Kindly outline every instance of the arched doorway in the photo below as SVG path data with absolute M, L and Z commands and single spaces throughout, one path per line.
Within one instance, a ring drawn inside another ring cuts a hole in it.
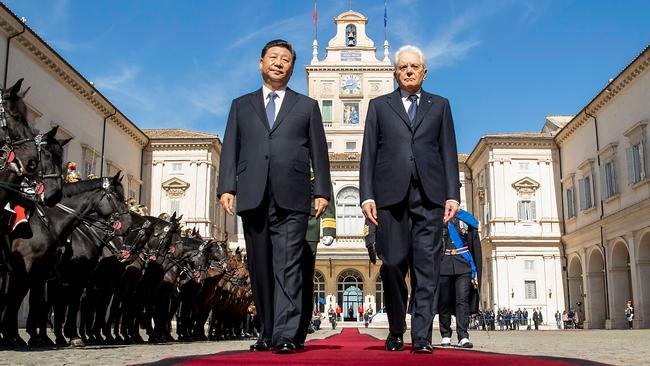
M 362 235 L 365 220 L 359 205 L 359 190 L 355 187 L 345 187 L 337 194 L 336 201 L 336 207 L 337 235 Z
M 579 257 L 575 256 L 569 261 L 568 274 L 568 286 L 569 302 L 567 306 L 567 311 L 571 309 L 578 310 L 581 314 L 585 314 L 584 309 L 584 303 L 583 272 L 583 267 Z
M 337 299 L 342 308 L 344 319 L 346 321 L 357 321 L 357 310 L 359 306 L 363 304 L 364 295 L 363 292 L 363 277 L 358 271 L 350 269 L 342 272 L 338 277 L 337 282 Z M 349 310 L 352 309 L 351 316 Z
M 629 327 L 624 315 L 627 301 L 632 299 L 633 303 L 631 284 L 630 259 L 627 247 L 623 241 L 619 241 L 614 244 L 612 251 L 610 273 L 611 284 L 609 286 L 612 301 L 610 302 L 613 306 L 610 313 L 610 317 L 613 321 L 612 327 L 621 329 Z
M 318 309 L 323 314 L 325 310 L 326 299 L 325 292 L 325 277 L 320 271 L 316 270 L 314 274 L 313 282 L 314 284 L 314 294 L 313 303 L 314 309 Z
M 585 326 L 589 328 L 604 328 L 606 316 L 606 303 L 604 275 L 604 261 L 602 253 L 598 250 L 594 248 L 589 256 L 587 276 L 587 285 L 588 289 L 587 293 L 588 311 L 585 315 Z
M 378 274 L 375 281 L 375 295 L 376 309 L 376 313 L 381 313 L 385 312 L 384 306 L 385 308 L 384 294 L 383 283 L 381 279 L 381 276 Z
M 633 303 L 635 310 L 635 316 L 640 322 L 640 327 L 645 328 L 650 328 L 650 281 L 646 280 L 650 278 L 650 232 L 646 232 L 641 238 L 637 258 L 638 278 L 641 279 L 640 284 L 640 299 Z

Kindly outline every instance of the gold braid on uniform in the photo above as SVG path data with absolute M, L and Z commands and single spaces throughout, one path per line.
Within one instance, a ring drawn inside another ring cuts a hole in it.
M 321 224 L 322 228 L 335 229 L 336 229 L 336 220 L 333 218 L 323 218 L 321 222 Z

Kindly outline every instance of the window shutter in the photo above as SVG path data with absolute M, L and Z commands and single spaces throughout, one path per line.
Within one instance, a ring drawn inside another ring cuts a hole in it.
M 531 201 L 529 202 L 530 210 L 530 220 L 534 221 L 535 219 L 536 221 L 536 201 Z
M 626 154 L 628 178 L 628 184 L 630 185 L 635 183 L 634 164 L 633 147 L 629 147 L 627 148 L 626 149 Z
M 580 210 L 584 210 L 586 209 L 585 204 L 586 206 L 586 197 L 585 180 L 583 179 L 579 179 L 579 196 Z
M 640 144 L 639 145 L 639 152 L 640 168 L 640 172 L 641 180 L 645 179 L 648 173 L 646 163 L 646 153 L 647 155 L 645 140 L 642 140 Z
M 600 180 L 601 196 L 603 199 L 608 198 L 607 181 L 606 164 L 601 166 L 600 166 L 599 170 Z

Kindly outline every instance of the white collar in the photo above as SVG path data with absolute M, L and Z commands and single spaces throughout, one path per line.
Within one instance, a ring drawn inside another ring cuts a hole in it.
M 278 96 L 278 99 L 282 100 L 286 92 L 287 86 L 285 86 L 275 90 L 275 91 Z M 263 99 L 266 103 L 267 98 L 268 100 L 268 95 L 273 91 L 265 85 L 263 85 L 262 88 L 263 95 Z
M 399 91 L 400 91 L 400 95 L 402 99 L 406 99 L 411 95 L 416 95 L 420 101 L 422 91 L 421 87 L 415 94 L 412 94 L 400 88 Z

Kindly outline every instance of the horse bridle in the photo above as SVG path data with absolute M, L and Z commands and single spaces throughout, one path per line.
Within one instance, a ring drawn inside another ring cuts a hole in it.
M 33 181 L 31 185 L 34 191 L 34 196 L 41 197 L 44 192 L 43 180 L 48 179 L 59 179 L 62 177 L 58 174 L 45 174 L 43 166 L 41 163 L 42 159 L 42 146 L 49 144 L 44 139 L 44 134 L 35 135 L 34 137 L 13 141 L 9 132 L 5 106 L 6 102 L 0 92 L 0 130 L 5 133 L 4 140 L 0 149 L 0 170 L 9 170 L 21 177 L 25 175 L 23 163 L 15 153 L 14 148 L 23 144 L 31 142 L 35 144 L 37 151 L 37 164 L 39 168 L 37 183 Z M 18 189 L 12 185 L 5 186 L 3 183 L 3 188 L 15 191 L 27 196 L 32 195 L 27 193 L 25 187 L 18 186 Z M 16 164 L 12 164 L 15 160 Z

